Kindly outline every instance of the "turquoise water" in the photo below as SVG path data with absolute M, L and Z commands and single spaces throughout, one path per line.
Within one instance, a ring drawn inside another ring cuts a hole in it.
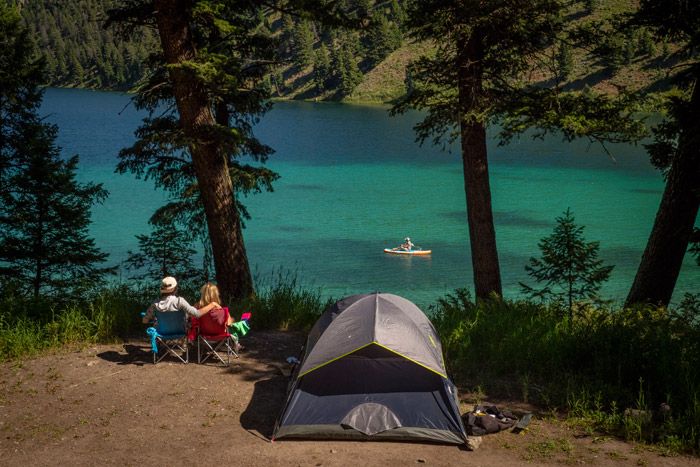
M 279 102 L 257 127 L 256 136 L 276 150 L 267 165 L 281 175 L 274 192 L 255 195 L 242 200 L 254 217 L 246 223 L 245 240 L 252 269 L 263 280 L 278 268 L 295 271 L 304 284 L 322 288 L 323 294 L 335 297 L 376 290 L 402 295 L 423 307 L 459 287 L 472 288 L 472 283 L 461 160 L 458 152 L 447 153 L 430 146 L 418 147 L 411 127 L 421 118 L 417 113 L 391 119 L 385 106 L 290 102 Z M 504 148 L 491 141 L 489 151 L 494 213 L 505 296 L 518 297 L 520 282 L 530 282 L 523 268 L 531 256 L 539 256 L 538 241 L 553 230 L 556 218 L 570 206 L 588 241 L 601 241 L 600 257 L 616 267 L 602 294 L 617 300 L 623 300 L 632 281 L 654 219 L 664 185 L 660 175 L 651 167 L 643 148 L 624 145 L 610 147 L 618 163 L 613 163 L 600 147 L 582 142 L 567 145 L 554 138 L 542 142 L 523 139 Z M 148 232 L 147 220 L 155 208 L 167 201 L 163 193 L 129 175 L 114 174 L 118 151 L 134 141 L 133 132 L 144 115 L 127 106 L 127 95 L 77 90 L 47 89 L 42 110 L 59 128 L 59 143 L 66 155 L 80 154 L 80 179 L 102 182 L 111 195 L 104 205 L 94 207 L 92 235 L 116 265 L 138 246 L 134 235 Z M 700 291 L 700 268 L 687 256 L 676 288 L 675 301 L 685 292 Z M 408 235 L 416 245 L 434 250 L 428 258 L 384 254 L 382 249 L 398 245 Z

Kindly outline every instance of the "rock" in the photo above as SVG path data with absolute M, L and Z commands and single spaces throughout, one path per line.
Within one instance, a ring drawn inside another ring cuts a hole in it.
M 483 440 L 481 436 L 467 436 L 467 441 L 466 445 L 468 450 L 470 451 L 474 451 L 479 448 Z

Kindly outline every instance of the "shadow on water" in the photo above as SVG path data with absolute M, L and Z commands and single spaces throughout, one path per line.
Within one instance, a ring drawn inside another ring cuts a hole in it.
M 646 194 L 659 195 L 663 194 L 663 190 L 647 189 L 630 189 L 632 190 L 628 190 L 633 193 Z

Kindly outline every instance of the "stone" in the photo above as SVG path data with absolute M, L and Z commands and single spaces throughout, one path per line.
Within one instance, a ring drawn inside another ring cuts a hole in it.
M 481 436 L 467 436 L 467 441 L 466 445 L 468 450 L 470 451 L 474 451 L 479 448 L 483 440 Z

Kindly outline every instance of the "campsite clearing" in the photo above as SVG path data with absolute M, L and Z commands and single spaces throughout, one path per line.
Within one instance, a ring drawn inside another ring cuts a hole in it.
M 423 464 L 436 466 L 451 465 L 492 466 L 583 464 L 601 466 L 700 466 L 700 459 L 688 457 L 663 457 L 661 452 L 601 435 L 574 430 L 563 421 L 536 415 L 525 434 L 506 432 L 485 436 L 478 450 L 470 452 L 453 445 L 375 441 L 269 441 L 275 420 L 283 404 L 290 370 L 286 357 L 297 356 L 305 336 L 282 332 L 252 332 L 244 340 L 246 348 L 229 369 L 219 365 L 177 364 L 170 359 L 153 366 L 148 340 L 138 338 L 122 344 L 92 346 L 82 350 L 0 365 L 0 455 L 5 465 L 147 465 L 207 463 L 215 459 L 242 466 L 396 466 Z M 515 401 L 490 400 L 502 409 L 508 409 L 519 415 L 537 409 Z M 470 394 L 461 394 L 463 412 L 472 409 L 474 400 Z

